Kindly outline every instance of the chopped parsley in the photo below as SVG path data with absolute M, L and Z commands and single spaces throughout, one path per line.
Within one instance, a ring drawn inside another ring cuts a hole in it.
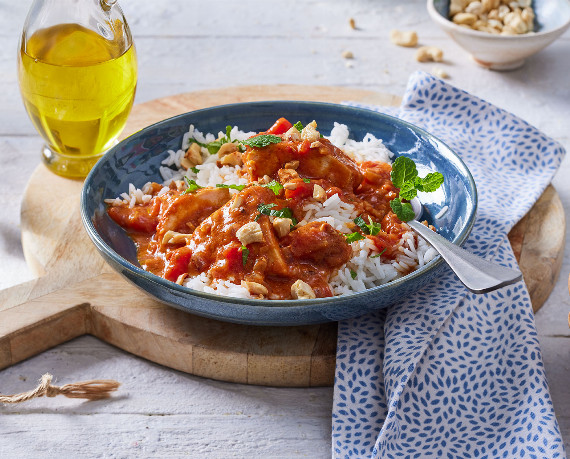
M 234 189 L 240 191 L 242 191 L 247 185 L 223 184 L 216 184 L 216 187 L 219 188 L 223 188 Z
M 345 236 L 346 238 L 347 243 L 350 243 L 355 242 L 359 240 L 365 239 L 365 236 L 364 236 L 358 232 L 354 232 Z
M 250 250 L 246 248 L 248 247 L 242 245 L 241 247 L 242 257 L 242 263 L 245 268 L 247 261 L 249 254 Z
M 373 222 L 370 216 L 368 217 L 369 223 L 368 225 L 364 220 L 360 215 L 352 221 L 366 234 L 375 236 L 379 233 L 381 229 L 381 225 L 379 223 Z
M 418 191 L 425 192 L 432 192 L 438 189 L 444 182 L 444 177 L 440 172 L 429 173 L 423 178 L 419 177 L 416 165 L 413 160 L 407 157 L 399 156 L 392 165 L 391 180 L 395 187 L 400 189 L 398 198 L 391 200 L 390 205 L 392 210 L 402 222 L 412 220 L 415 216 L 414 212 L 410 203 L 405 201 L 409 201 L 416 197 Z
M 304 183 L 310 183 L 311 181 L 311 180 L 307 178 L 304 178 L 302 179 Z
M 279 195 L 280 190 L 284 188 L 283 187 L 278 181 L 274 180 L 272 180 L 272 181 L 261 186 L 271 189 L 274 193 L 275 195 Z
M 185 184 L 186 182 L 187 188 L 182 194 L 186 194 L 195 192 L 199 189 L 204 188 L 199 185 L 193 180 L 189 179 L 185 176 L 184 179 Z
M 355 278 L 356 280 L 357 274 L 354 270 L 350 270 L 350 273 L 351 277 L 354 281 Z
M 298 121 L 292 126 L 294 127 L 300 132 L 302 131 L 304 127 L 302 123 L 299 121 Z

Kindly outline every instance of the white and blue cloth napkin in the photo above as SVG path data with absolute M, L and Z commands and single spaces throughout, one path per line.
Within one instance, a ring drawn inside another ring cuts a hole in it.
M 333 457 L 429 457 L 480 458 L 513 457 L 544 458 L 566 457 L 549 392 L 528 292 L 523 282 L 483 295 L 472 294 L 448 268 L 444 275 L 413 296 L 392 307 L 339 323 L 332 431 Z M 396 112 L 378 107 L 366 107 L 393 114 L 426 130 L 443 140 L 463 158 L 475 180 L 479 196 L 479 206 L 475 226 L 465 245 L 466 249 L 510 267 L 518 266 L 506 234 L 532 206 L 552 179 L 565 153 L 561 146 L 521 119 L 423 72 L 411 76 L 401 107 Z

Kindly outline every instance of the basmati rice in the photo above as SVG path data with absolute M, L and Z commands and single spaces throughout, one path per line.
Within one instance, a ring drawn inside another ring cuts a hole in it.
M 410 230 L 403 235 L 397 248 L 397 254 L 394 260 L 384 259 L 370 239 L 366 238 L 352 243 L 352 259 L 333 276 L 329 282 L 334 295 L 343 295 L 356 293 L 391 281 L 425 265 L 438 254 L 435 250 Z M 244 185 L 248 183 L 247 177 L 240 175 L 242 168 L 238 166 L 217 166 L 217 155 L 209 155 L 205 147 L 200 148 L 205 159 L 204 163 L 186 171 L 181 167 L 180 163 L 192 139 L 202 143 L 209 143 L 226 134 L 221 132 L 216 137 L 212 134 L 203 134 L 192 125 L 183 137 L 181 149 L 177 151 L 169 150 L 159 170 L 163 179 L 163 187 L 157 195 L 165 193 L 171 183 L 179 181 L 186 177 L 202 187 L 214 186 L 218 184 L 229 184 Z M 328 140 L 357 162 L 374 161 L 390 163 L 393 155 L 384 145 L 382 141 L 369 133 L 359 142 L 349 138 L 349 131 L 346 125 L 335 123 Z M 303 207 L 305 215 L 299 226 L 316 221 L 326 222 L 341 233 L 348 234 L 352 232 L 350 225 L 357 216 L 357 212 L 352 204 L 343 201 L 335 194 L 322 203 L 311 202 Z M 213 280 L 202 272 L 199 276 L 185 278 L 183 285 L 194 290 L 233 297 L 252 298 L 247 289 L 228 280 Z M 152 197 L 144 191 L 149 191 L 150 183 L 146 183 L 140 190 L 130 183 L 128 193 L 124 193 L 118 198 L 105 200 L 108 204 L 132 206 L 148 202 Z M 232 139 L 245 140 L 256 133 L 242 132 L 235 126 L 230 134 Z M 237 190 L 229 189 L 230 193 L 237 193 Z

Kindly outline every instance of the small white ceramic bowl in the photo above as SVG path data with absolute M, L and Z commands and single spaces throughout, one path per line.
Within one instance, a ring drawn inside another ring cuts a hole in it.
M 513 70 L 522 66 L 527 58 L 549 45 L 565 31 L 570 25 L 570 0 L 533 0 L 532 4 L 536 15 L 534 33 L 510 36 L 499 35 L 473 30 L 458 25 L 449 20 L 449 0 L 427 0 L 427 10 L 432 19 L 463 48 L 470 53 L 472 58 L 481 66 L 495 70 Z

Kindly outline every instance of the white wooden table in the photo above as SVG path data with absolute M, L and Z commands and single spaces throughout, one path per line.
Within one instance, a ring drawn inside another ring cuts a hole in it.
M 441 65 L 451 76 L 450 82 L 524 118 L 570 149 L 569 125 L 570 113 L 570 33 L 528 61 L 522 69 L 508 73 L 495 73 L 480 68 L 429 19 L 423 1 L 354 0 L 350 2 L 302 0 L 283 2 L 260 0 L 189 2 L 182 0 L 121 0 L 121 4 L 133 32 L 139 59 L 138 102 L 188 91 L 238 85 L 287 83 L 348 86 L 402 95 L 409 74 L 417 69 L 432 70 L 433 65 L 414 62 L 414 50 L 396 47 L 387 40 L 391 27 L 417 30 L 421 44 L 437 45 L 444 50 L 446 62 Z M 130 456 L 253 457 L 329 457 L 330 451 L 332 388 L 284 389 L 236 385 L 193 377 L 144 361 L 92 338 L 84 336 L 0 372 L 0 393 L 16 393 L 33 387 L 44 372 L 55 374 L 60 384 L 95 378 L 110 378 L 122 382 L 120 392 L 110 400 L 90 403 L 63 398 L 39 399 L 18 406 L 0 407 L 0 457 L 126 457 Z M 19 232 L 19 207 L 25 184 L 38 163 L 41 141 L 25 114 L 18 90 L 16 71 L 16 44 L 31 1 L 0 1 L 0 289 L 32 278 L 23 258 Z M 558 419 L 568 448 L 570 444 L 570 331 L 566 320 L 570 305 L 567 283 L 570 270 L 570 248 L 566 249 L 559 282 L 536 318 L 544 360 Z M 568 216 L 570 212 L 570 157 L 565 160 L 554 182 Z M 354 54 L 351 68 L 341 55 L 346 49 Z M 357 30 L 349 28 L 350 17 L 355 18 Z

